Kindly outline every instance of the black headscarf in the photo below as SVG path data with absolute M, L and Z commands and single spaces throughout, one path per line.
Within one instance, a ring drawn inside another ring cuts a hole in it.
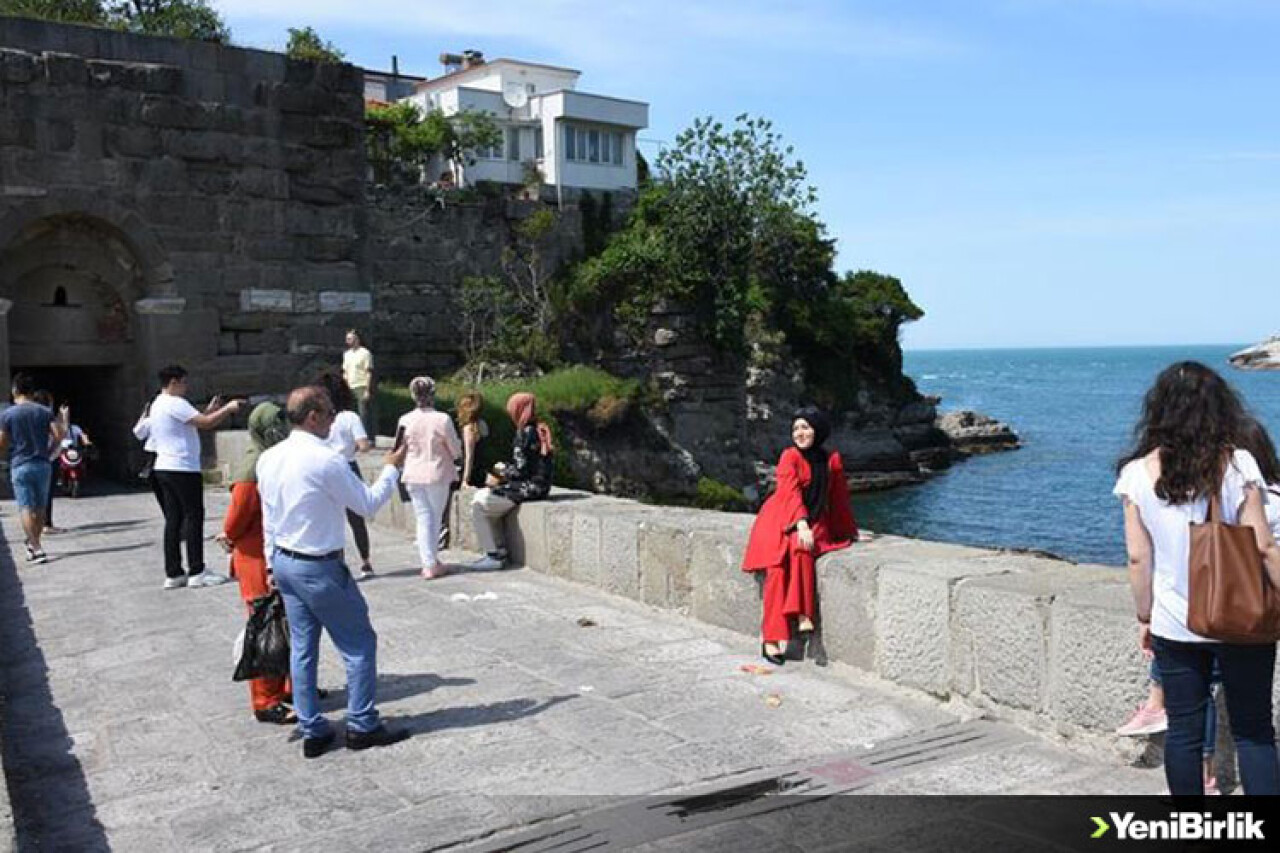
M 822 446 L 831 433 L 831 423 L 826 414 L 816 407 L 806 406 L 796 411 L 793 416 L 792 428 L 798 420 L 805 420 L 814 430 L 814 441 L 809 449 L 798 449 L 809 464 L 811 475 L 810 483 L 804 490 L 803 499 L 810 521 L 814 522 L 826 511 L 828 498 L 828 460 L 829 452 Z

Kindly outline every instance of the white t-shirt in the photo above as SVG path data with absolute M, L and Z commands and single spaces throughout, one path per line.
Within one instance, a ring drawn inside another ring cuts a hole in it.
M 156 397 L 151 406 L 149 419 L 150 439 L 157 456 L 153 471 L 201 472 L 199 430 L 188 422 L 200 413 L 186 399 L 179 396 L 161 393 Z
M 1154 549 L 1152 634 L 1170 640 L 1184 642 L 1218 642 L 1191 632 L 1187 627 L 1189 580 L 1190 523 L 1204 523 L 1208 512 L 1208 500 L 1203 498 L 1184 504 L 1168 504 L 1155 495 L 1155 484 L 1143 457 L 1130 462 L 1122 469 L 1113 493 L 1130 501 L 1138 508 L 1143 524 L 1151 538 Z M 1236 449 L 1224 475 L 1220 499 L 1224 523 L 1238 523 L 1239 511 L 1244 502 L 1246 485 L 1252 484 L 1260 488 L 1266 488 L 1254 456 L 1244 450 Z
M 337 413 L 330 429 L 329 435 L 325 443 L 342 454 L 345 459 L 349 462 L 354 460 L 357 452 L 357 442 L 368 438 L 366 431 L 358 414 L 349 410 Z

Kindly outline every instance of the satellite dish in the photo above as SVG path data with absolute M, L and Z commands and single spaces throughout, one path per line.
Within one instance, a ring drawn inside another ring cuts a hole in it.
M 513 109 L 520 109 L 527 105 L 528 101 L 528 95 L 522 83 L 509 83 L 504 86 L 502 95 L 504 103 L 509 107 Z

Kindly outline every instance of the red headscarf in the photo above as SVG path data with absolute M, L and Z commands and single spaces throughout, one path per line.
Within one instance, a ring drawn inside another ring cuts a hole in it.
M 527 392 L 518 392 L 510 397 L 506 404 L 506 410 L 516 427 L 517 432 L 533 422 L 536 426 L 540 443 L 540 451 L 543 456 L 549 456 L 553 450 L 551 430 L 543 423 L 536 420 L 536 398 L 534 394 Z

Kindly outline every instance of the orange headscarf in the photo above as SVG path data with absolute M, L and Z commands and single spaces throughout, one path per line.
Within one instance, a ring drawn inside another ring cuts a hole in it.
M 518 432 L 531 423 L 536 424 L 540 445 L 540 451 L 542 456 L 549 456 L 554 449 L 550 429 L 543 423 L 536 420 L 536 397 L 530 392 L 518 392 L 510 397 L 506 404 L 506 410 Z

